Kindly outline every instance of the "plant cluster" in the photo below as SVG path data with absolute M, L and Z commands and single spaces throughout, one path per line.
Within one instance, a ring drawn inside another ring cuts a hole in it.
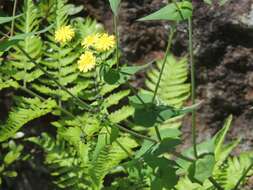
M 43 151 L 43 164 L 51 176 L 51 184 L 53 189 L 67 189 L 76 190 L 95 189 L 114 190 L 118 189 L 127 190 L 161 189 L 182 190 L 237 190 L 242 189 L 248 178 L 253 172 L 253 152 L 244 152 L 237 156 L 231 156 L 231 153 L 240 141 L 224 142 L 232 121 L 232 116 L 228 117 L 223 127 L 215 136 L 200 143 L 196 141 L 197 134 L 196 127 L 196 110 L 201 106 L 201 102 L 196 102 L 195 93 L 195 72 L 192 35 L 192 3 L 186 0 L 178 1 L 174 0 L 156 12 L 138 20 L 140 22 L 151 20 L 165 20 L 170 22 L 167 48 L 163 60 L 140 66 L 132 66 L 121 63 L 120 57 L 118 24 L 119 20 L 120 0 L 109 0 L 114 17 L 114 34 L 110 35 L 94 20 L 74 16 L 81 11 L 83 7 L 76 7 L 65 0 L 42 0 L 36 3 L 32 0 L 24 0 L 22 11 L 16 15 L 16 0 L 15 0 L 13 15 L 9 17 L 0 17 L 1 30 L 0 51 L 0 92 L 11 92 L 11 108 L 0 124 L 0 140 L 1 144 L 0 167 L 0 186 L 11 188 L 12 179 L 20 174 L 15 169 L 15 165 L 26 162 L 35 163 L 37 156 L 36 152 Z M 189 56 L 177 58 L 170 53 L 173 39 L 177 29 L 177 25 L 182 22 L 188 22 L 189 44 Z M 179 153 L 178 146 L 182 144 L 181 119 L 187 114 L 192 114 L 192 146 Z M 136 80 L 135 76 L 137 72 L 146 72 L 145 87 L 139 90 L 132 86 L 131 81 Z M 30 129 L 39 130 L 38 124 L 43 118 L 47 120 L 41 128 L 41 132 L 32 133 Z M 185 102 L 191 96 L 192 106 L 184 107 Z M 189 72 L 191 77 L 191 83 L 187 83 Z M 25 150 L 27 145 L 31 146 L 30 151 Z M 221 1 L 221 6 L 226 1 Z

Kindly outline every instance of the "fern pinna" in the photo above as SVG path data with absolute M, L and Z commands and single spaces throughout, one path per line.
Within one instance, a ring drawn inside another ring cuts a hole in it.
M 22 82 L 24 86 L 32 82 L 40 77 L 44 73 L 35 67 L 36 66 L 15 46 L 12 47 L 14 48 L 10 51 L 8 61 L 4 62 L 4 63 L 1 69 L 3 74 L 7 74 L 16 80 Z M 39 30 L 40 22 L 41 21 L 40 16 L 39 8 L 35 6 L 33 0 L 25 0 L 24 5 L 22 9 L 23 15 L 17 19 L 16 26 L 15 24 L 16 30 L 16 34 L 25 35 L 29 33 L 36 32 Z M 42 53 L 43 44 L 41 38 L 37 36 L 33 35 L 34 36 L 28 36 L 24 38 L 24 40 L 19 42 L 19 45 L 34 59 L 39 63 L 41 59 Z

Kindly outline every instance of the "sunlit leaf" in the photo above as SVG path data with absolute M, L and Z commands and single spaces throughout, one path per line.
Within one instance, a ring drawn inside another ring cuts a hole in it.
M 147 16 L 140 19 L 139 20 L 139 21 L 156 20 L 164 20 L 177 21 L 181 21 L 186 19 L 192 16 L 192 5 L 191 3 L 187 1 L 182 1 L 184 2 L 171 3 L 157 11 Z
M 109 0 L 111 8 L 115 16 L 116 15 L 118 14 L 118 10 L 121 2 L 121 0 Z

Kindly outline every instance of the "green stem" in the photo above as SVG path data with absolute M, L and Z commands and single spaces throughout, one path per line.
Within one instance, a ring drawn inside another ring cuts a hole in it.
M 14 33 L 14 32 L 15 18 L 14 18 L 11 23 L 11 29 L 10 36 L 12 37 Z M 15 17 L 16 13 L 17 4 L 17 0 L 14 1 L 12 16 Z
M 118 19 L 117 15 L 114 15 L 113 18 L 114 26 L 114 30 L 116 41 L 116 59 L 117 69 L 119 69 L 119 41 L 118 26 L 117 19 Z
M 156 134 L 158 139 L 160 140 L 158 141 L 162 141 L 161 135 L 157 124 L 155 124 L 155 128 L 154 126 Z
M 37 68 L 41 70 L 44 74 L 52 80 L 63 90 L 67 93 L 73 98 L 77 101 L 83 106 L 84 106 L 87 111 L 95 112 L 91 106 L 76 96 L 71 93 L 66 87 L 60 84 L 58 80 L 57 80 L 53 77 L 41 66 L 24 50 L 21 46 L 17 44 L 18 49 L 33 63 L 34 63 Z
M 122 150 L 131 158 L 133 158 L 132 154 L 120 143 L 117 139 L 115 141 Z M 107 126 L 105 126 L 105 127 L 107 131 L 107 134 L 108 132 L 111 136 L 111 134 Z
M 170 31 L 169 37 L 168 39 L 168 43 L 165 54 L 165 57 L 163 61 L 161 70 L 159 74 L 159 76 L 155 89 L 153 97 L 152 102 L 154 102 L 158 92 L 159 87 L 162 77 L 164 71 L 168 56 L 169 52 L 171 48 L 172 42 L 173 37 L 176 30 L 176 29 L 175 25 L 173 25 Z M 158 126 L 156 125 L 155 124 L 155 129 L 157 136 L 160 141 L 162 140 L 161 137 Z
M 174 155 L 177 157 L 182 159 L 183 160 L 189 161 L 190 162 L 194 162 L 195 160 L 191 158 L 185 156 L 177 152 L 173 151 L 170 153 Z
M 195 76 L 195 67 L 193 53 L 193 40 L 192 35 L 193 37 L 192 28 L 192 18 L 189 18 L 188 21 L 189 40 L 189 51 L 190 57 L 191 75 L 191 100 L 193 105 L 194 105 L 196 101 Z M 198 158 L 197 148 L 197 144 L 196 140 L 197 136 L 196 131 L 196 110 L 193 110 L 192 113 L 192 140 L 194 152 L 195 157 Z
M 152 101 L 154 102 L 158 92 L 159 87 L 162 77 L 165 67 L 169 52 L 171 48 L 172 42 L 173 37 L 176 30 L 175 25 L 173 25 L 170 31 L 169 37 L 168 39 L 168 43 L 165 54 L 165 57 L 163 61 L 161 70 L 159 76 L 155 89 Z
M 233 189 L 234 190 L 238 190 L 239 186 L 243 180 L 244 180 L 248 173 L 251 169 L 253 166 L 253 162 L 245 171 L 238 181 Z
M 119 128 L 119 129 L 128 133 L 136 137 L 137 137 L 150 141 L 150 142 L 159 143 L 159 141 L 157 141 L 157 140 L 144 135 L 143 135 L 131 130 L 119 125 L 120 124 L 114 124 L 115 127 Z
M 224 190 L 224 189 L 213 177 L 209 177 L 209 181 L 213 184 L 216 189 L 217 187 L 217 190 Z

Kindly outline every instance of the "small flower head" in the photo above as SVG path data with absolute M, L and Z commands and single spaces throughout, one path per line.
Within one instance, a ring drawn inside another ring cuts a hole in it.
M 94 68 L 96 63 L 96 59 L 92 52 L 88 51 L 85 52 L 85 53 L 81 55 L 80 59 L 78 61 L 78 66 L 79 70 L 83 72 L 87 72 Z
M 97 34 L 92 34 L 94 35 L 90 35 L 85 38 L 82 43 L 82 46 L 86 48 L 89 48 L 94 46 L 98 40 L 99 39 L 99 35 Z
M 96 50 L 101 52 L 110 50 L 111 49 L 115 47 L 115 37 L 113 35 L 109 35 L 105 33 L 103 34 L 101 34 L 96 42 L 94 46 Z
M 75 34 L 74 29 L 69 25 L 67 26 L 63 26 L 56 30 L 55 34 L 55 38 L 56 42 L 62 43 L 63 44 L 68 42 L 71 41 Z

